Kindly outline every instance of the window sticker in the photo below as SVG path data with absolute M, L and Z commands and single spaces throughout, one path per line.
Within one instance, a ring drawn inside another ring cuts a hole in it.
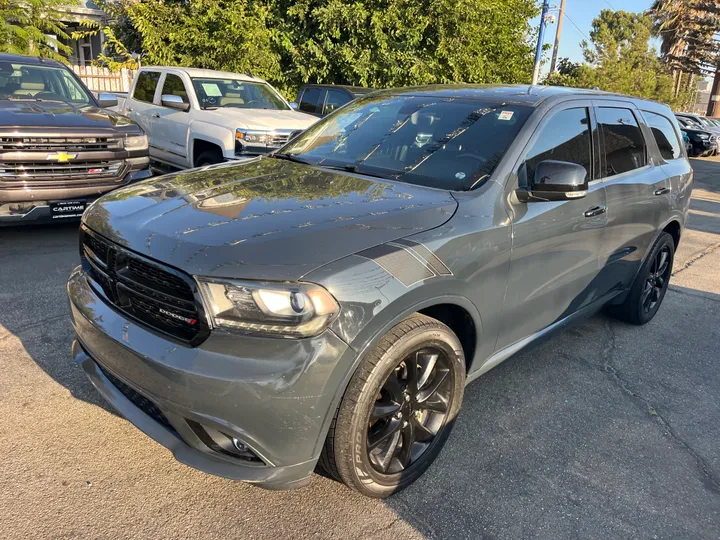
M 511 120 L 513 116 L 514 112 L 512 111 L 501 111 L 498 117 L 498 120 L 502 120 L 504 121 Z
M 222 93 L 219 88 L 219 86 L 215 83 L 202 83 L 203 89 L 208 97 L 221 97 Z

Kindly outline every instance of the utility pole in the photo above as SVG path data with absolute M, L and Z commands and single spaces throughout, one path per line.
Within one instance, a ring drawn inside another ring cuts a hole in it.
M 558 17 L 557 27 L 555 40 L 552 58 L 549 73 L 551 74 L 555 72 L 557 58 L 561 35 L 564 15 L 565 8 L 565 4 L 566 0 L 561 0 Z
M 714 80 L 711 87 L 707 111 L 707 117 L 720 118 L 720 63 L 716 69 Z
M 532 80 L 532 85 L 536 85 L 538 83 L 543 44 L 546 19 L 549 9 L 549 0 L 544 0 L 542 9 L 538 39 L 536 50 Z

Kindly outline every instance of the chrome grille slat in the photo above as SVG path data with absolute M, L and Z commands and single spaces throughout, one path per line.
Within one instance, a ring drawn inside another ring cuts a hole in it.
M 51 181 L 59 179 L 68 180 L 76 179 L 81 180 L 89 180 L 103 178 L 120 178 L 125 164 L 121 161 L 104 161 L 92 162 L 84 161 L 82 162 L 54 163 L 44 162 L 0 162 L 0 183 L 5 182 L 36 180 L 40 182 L 45 181 Z
M 105 150 L 122 148 L 121 139 L 117 138 L 99 137 L 38 137 L 16 136 L 4 136 L 0 138 L 0 152 L 13 151 L 54 151 L 58 150 L 75 152 Z

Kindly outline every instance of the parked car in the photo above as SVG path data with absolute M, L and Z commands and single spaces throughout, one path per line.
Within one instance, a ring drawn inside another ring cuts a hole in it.
M 101 94 L 98 100 L 69 68 L 58 62 L 43 58 L 6 54 L 0 54 L 0 225 L 58 220 L 79 219 L 89 202 L 111 190 L 149 176 L 147 139 L 141 128 L 129 118 L 100 109 L 114 103 L 114 96 Z
M 711 142 L 713 143 L 711 151 L 708 155 L 715 155 L 720 154 L 720 127 L 718 127 L 707 118 L 697 115 L 682 113 L 674 113 L 681 127 L 709 133 Z
M 298 91 L 296 101 L 291 105 L 301 111 L 319 117 L 325 116 L 338 108 L 355 99 L 375 90 L 363 87 L 326 84 L 307 84 L 300 87 Z
M 144 67 L 136 74 L 122 112 L 135 120 L 148 132 L 150 144 L 150 156 L 155 161 L 178 168 L 196 167 L 266 153 L 287 143 L 292 134 L 302 131 L 317 121 L 315 117 L 294 111 L 280 93 L 265 81 L 256 77 L 227 72 L 189 68 L 167 67 Z
M 682 132 L 689 137 L 691 147 L 687 154 L 692 157 L 701 157 L 714 155 L 717 149 L 717 139 L 713 134 L 699 127 L 698 125 L 691 122 L 683 124 L 682 120 L 679 120 Z
M 81 229 L 82 263 L 69 278 L 68 289 L 75 333 L 73 355 L 100 393 L 137 427 L 173 452 L 178 460 L 200 470 L 270 488 L 293 488 L 307 483 L 318 462 L 332 476 L 368 496 L 385 497 L 413 483 L 438 455 L 460 411 L 464 386 L 531 343 L 601 309 L 632 324 L 644 325 L 655 316 L 667 291 L 675 252 L 687 220 L 693 176 L 672 111 L 657 103 L 597 91 L 525 86 L 440 86 L 382 91 L 352 102 L 307 130 L 279 151 L 237 164 L 223 164 L 160 178 L 100 199 L 86 211 Z

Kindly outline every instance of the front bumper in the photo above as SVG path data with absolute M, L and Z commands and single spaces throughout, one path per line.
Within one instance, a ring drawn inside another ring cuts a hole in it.
M 216 331 L 197 348 L 175 343 L 125 318 L 105 304 L 94 292 L 79 267 L 71 275 L 68 285 L 72 319 L 78 340 L 73 346 L 73 356 L 96 388 L 123 416 L 149 436 L 170 450 L 179 461 L 207 473 L 248 482 L 272 489 L 285 489 L 302 485 L 309 479 L 320 453 L 342 380 L 356 353 L 330 330 L 312 339 L 292 340 L 243 336 Z M 251 463 L 217 452 L 192 428 L 199 424 L 210 431 L 215 430 L 240 440 L 260 459 Z M 143 398 L 133 401 L 121 389 L 125 384 Z M 153 405 L 161 412 L 160 421 Z
M 49 203 L 51 201 L 74 200 L 84 200 L 89 204 L 103 194 L 138 181 L 144 180 L 152 176 L 148 158 L 140 158 L 123 178 L 122 183 L 93 186 L 50 188 L 29 188 L 25 190 L 4 190 L 0 187 L 0 226 L 7 225 L 48 222 L 55 221 L 51 213 Z

